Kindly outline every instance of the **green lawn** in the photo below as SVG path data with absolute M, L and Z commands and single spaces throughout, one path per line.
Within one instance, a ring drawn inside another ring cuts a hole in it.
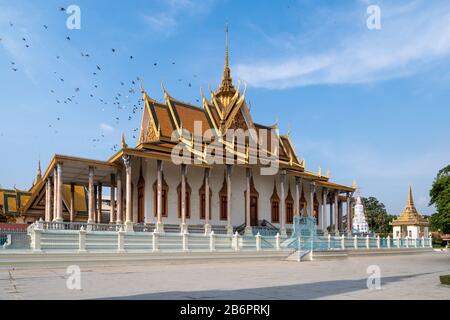
M 440 276 L 440 278 L 441 284 L 448 285 L 450 285 L 450 275 L 446 275 L 444 276 Z

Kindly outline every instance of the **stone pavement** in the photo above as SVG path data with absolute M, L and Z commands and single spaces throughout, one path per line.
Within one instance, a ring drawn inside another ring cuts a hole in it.
M 282 261 L 232 261 L 159 263 L 147 264 L 96 266 L 81 266 L 81 290 L 70 290 L 65 286 L 68 275 L 65 268 L 55 267 L 40 267 L 0 268 L 0 299 L 92 299 L 96 298 L 133 299 L 313 299 L 450 299 L 450 287 L 439 284 L 439 275 L 450 274 L 450 252 L 430 252 L 418 254 L 383 256 L 365 256 L 339 260 L 304 262 Z M 381 290 L 367 290 L 367 266 L 378 265 L 381 272 Z

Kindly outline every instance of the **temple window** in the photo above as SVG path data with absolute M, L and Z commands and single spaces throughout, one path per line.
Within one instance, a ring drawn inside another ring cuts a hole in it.
M 273 223 L 277 223 L 281 222 L 279 220 L 279 197 L 277 193 L 276 184 L 275 180 L 274 182 L 274 188 L 273 193 L 270 199 L 271 205 L 271 222 Z
M 162 203 L 162 209 L 161 213 L 162 217 L 168 217 L 168 197 L 169 187 L 164 178 L 164 173 L 162 173 L 162 191 L 161 195 Z M 156 179 L 153 185 L 154 199 L 154 215 L 156 218 L 157 214 L 157 181 Z
M 227 208 L 227 183 L 226 176 L 224 173 L 224 177 L 222 187 L 220 191 L 219 190 L 220 208 L 220 219 L 223 220 L 227 220 L 227 213 L 228 215 Z
M 191 189 L 189 185 L 186 180 L 185 202 L 186 208 L 186 218 L 190 218 L 190 201 Z M 182 202 L 181 200 L 182 198 L 181 193 L 182 195 L 181 189 L 182 189 L 181 185 L 181 181 L 177 188 L 178 200 L 178 217 L 181 218 L 182 214 Z
M 206 201 L 205 182 L 205 177 L 203 180 L 203 183 L 199 190 L 200 204 L 200 219 L 205 219 Z M 209 188 L 209 219 L 211 219 L 211 201 L 212 193 L 211 188 Z
M 288 224 L 292 224 L 293 222 L 294 201 L 291 193 L 290 186 L 289 187 L 287 196 L 285 200 L 286 212 L 286 223 Z

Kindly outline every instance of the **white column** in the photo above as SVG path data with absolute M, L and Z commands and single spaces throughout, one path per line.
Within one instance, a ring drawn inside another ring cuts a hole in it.
M 227 189 L 227 234 L 232 236 L 233 230 L 231 216 L 232 218 L 232 194 L 231 183 L 232 165 L 227 165 L 226 169 Z
M 122 173 L 119 171 L 118 171 L 116 177 L 117 175 L 117 187 L 116 185 L 117 191 L 117 214 L 116 223 L 118 224 L 122 224 L 123 222 L 123 204 L 122 185 Z
M 57 163 L 57 210 L 57 216 L 55 220 L 55 221 L 59 222 L 63 222 L 63 193 L 62 170 L 62 163 L 58 162 L 60 163 Z
M 46 184 L 46 188 L 45 207 L 45 221 L 47 222 L 51 221 L 51 179 L 49 178 L 47 178 Z
M 98 184 L 97 201 L 97 223 L 102 223 L 102 183 L 100 183 Z
M 55 221 L 57 217 L 57 197 L 58 191 L 57 172 L 57 167 L 54 168 L 53 179 L 53 210 L 52 208 L 53 214 L 53 221 Z
M 157 160 L 157 222 L 155 232 L 160 233 L 164 232 L 162 220 L 162 180 L 163 164 L 162 160 Z
M 209 185 L 210 169 L 206 167 L 205 172 L 205 221 L 205 235 L 208 235 L 211 231 L 211 226 L 209 222 L 210 204 L 210 189 Z
M 328 219 L 327 215 L 327 206 L 328 190 L 325 188 L 323 188 L 322 191 L 322 217 L 323 215 L 322 224 L 322 230 L 324 230 L 325 231 L 327 227 L 326 219 Z
M 352 232 L 352 220 L 351 203 L 351 199 L 353 195 L 353 193 L 347 193 L 347 214 L 347 233 L 351 234 Z
M 132 187 L 131 164 L 131 157 L 128 155 L 123 155 L 122 158 L 125 166 L 126 172 L 126 184 L 125 188 L 126 196 L 126 209 L 125 230 L 127 232 L 132 232 L 133 230 L 132 204 Z
M 111 178 L 110 195 L 110 224 L 113 224 L 115 220 L 114 218 L 115 214 L 115 174 L 111 174 Z
M 314 216 L 314 201 L 315 183 L 313 182 L 310 183 L 309 201 L 309 216 L 312 217 Z
M 281 207 L 280 224 L 280 232 L 283 237 L 287 236 L 285 224 L 286 222 L 286 207 L 285 198 L 286 200 L 285 191 L 286 173 L 287 172 L 283 170 L 280 174 L 280 203 Z
M 188 231 L 187 225 L 186 222 L 186 174 L 187 168 L 186 164 L 181 164 L 181 223 L 180 230 L 181 234 L 187 233 Z
M 94 169 L 91 165 L 89 168 L 89 174 L 88 195 L 88 223 L 90 224 L 94 223 L 95 212 L 94 185 Z
M 250 199 L 251 201 L 251 178 L 252 172 L 250 168 L 246 168 L 246 217 L 246 221 L 245 234 L 248 235 L 252 235 L 251 218 L 250 209 L 251 211 Z
M 75 190 L 75 186 L 72 182 L 71 184 L 70 189 L 70 222 L 73 222 L 75 218 L 74 205 L 74 201 L 75 195 L 74 197 Z

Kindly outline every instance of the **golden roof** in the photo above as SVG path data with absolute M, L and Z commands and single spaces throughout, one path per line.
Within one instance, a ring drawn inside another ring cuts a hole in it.
M 419 225 L 428 226 L 429 224 L 428 220 L 419 213 L 415 207 L 412 194 L 412 187 L 410 186 L 406 207 L 405 208 L 398 218 L 394 220 L 391 224 L 392 226 Z

